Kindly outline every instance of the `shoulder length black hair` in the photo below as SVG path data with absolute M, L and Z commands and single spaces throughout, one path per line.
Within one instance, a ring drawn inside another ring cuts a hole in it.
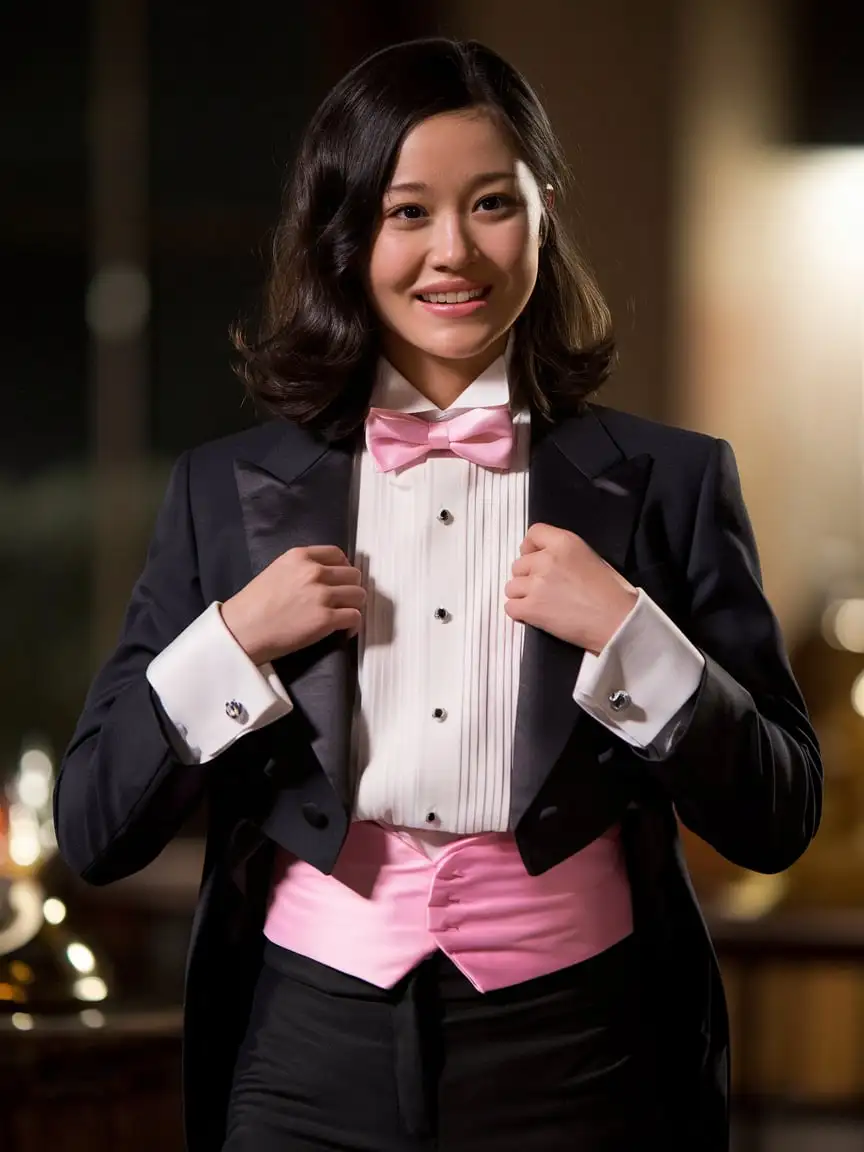
M 366 295 L 365 274 L 385 195 L 404 137 L 421 121 L 439 114 L 475 107 L 487 109 L 504 127 L 541 189 L 562 189 L 568 172 L 562 152 L 542 105 L 524 78 L 492 50 L 478 43 L 436 38 L 406 42 L 381 50 L 356 66 L 331 90 L 309 123 L 285 190 L 283 212 L 275 232 L 273 256 L 260 327 L 253 335 L 235 327 L 231 337 L 239 354 L 238 371 L 259 412 L 299 422 L 332 441 L 347 436 L 365 420 L 380 349 L 379 322 Z M 566 236 L 555 204 L 547 213 L 536 288 L 515 326 L 510 370 L 512 399 L 551 420 L 580 411 L 586 396 L 601 385 L 613 363 L 614 345 L 608 308 L 590 271 Z

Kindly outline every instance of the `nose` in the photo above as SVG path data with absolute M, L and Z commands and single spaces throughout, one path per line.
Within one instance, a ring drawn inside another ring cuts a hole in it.
M 445 214 L 439 218 L 434 233 L 432 259 L 435 266 L 441 268 L 460 268 L 471 262 L 475 254 L 475 246 L 466 219 L 458 212 Z

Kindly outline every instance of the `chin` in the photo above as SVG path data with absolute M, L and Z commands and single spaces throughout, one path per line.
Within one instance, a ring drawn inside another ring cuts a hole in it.
M 487 331 L 481 334 L 464 332 L 442 333 L 433 338 L 418 339 L 416 347 L 430 355 L 444 359 L 461 360 L 468 360 L 481 355 L 492 345 L 502 337 L 500 333 Z

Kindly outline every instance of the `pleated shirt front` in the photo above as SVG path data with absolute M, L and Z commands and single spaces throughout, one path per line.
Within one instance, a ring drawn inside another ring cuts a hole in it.
M 359 650 L 359 680 L 352 746 L 356 818 L 435 833 L 464 835 L 508 829 L 513 738 L 524 628 L 506 615 L 504 589 L 526 531 L 531 420 L 526 412 L 516 414 L 514 454 L 508 472 L 492 471 L 449 454 L 433 453 L 421 463 L 382 474 L 365 448 L 357 454 L 352 498 L 356 527 L 354 561 L 362 572 L 368 599 Z M 372 404 L 418 415 L 426 419 L 447 419 L 467 409 L 509 404 L 506 358 L 502 357 L 470 385 L 449 410 L 437 409 L 386 361 L 381 361 Z

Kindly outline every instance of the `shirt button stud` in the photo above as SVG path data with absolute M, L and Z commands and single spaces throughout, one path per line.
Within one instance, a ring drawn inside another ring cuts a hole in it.
M 432 714 L 434 719 L 437 721 L 442 722 L 446 719 L 447 713 L 445 709 L 439 707 L 434 709 Z
M 616 712 L 620 712 L 630 707 L 632 700 L 630 694 L 623 690 L 616 690 L 609 695 L 608 700 L 611 709 Z
M 437 621 L 447 621 L 450 617 L 449 612 L 443 607 L 439 607 L 435 609 L 434 616 Z
M 443 508 L 438 512 L 437 517 L 438 521 L 444 524 L 451 524 L 454 518 L 450 510 Z
M 437 822 L 437 814 L 433 811 L 429 811 L 426 816 L 426 822 L 429 824 L 433 824 Z

